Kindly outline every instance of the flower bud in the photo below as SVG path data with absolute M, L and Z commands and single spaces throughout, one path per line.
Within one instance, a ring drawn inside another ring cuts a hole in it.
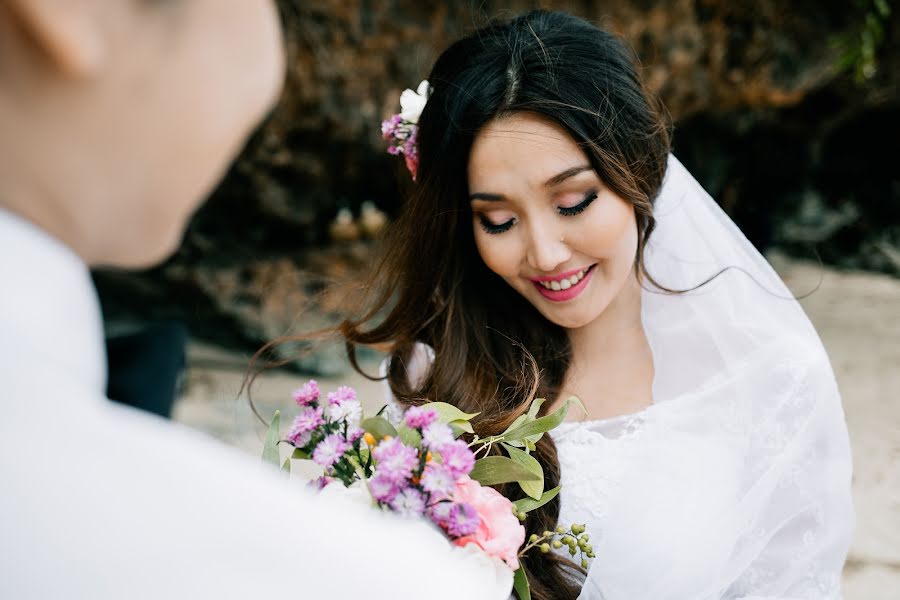
M 531 535 L 529 538 L 529 543 L 533 543 L 537 541 L 538 537 L 536 534 L 531 534 Z
M 558 540 L 553 540 L 552 545 L 553 548 L 556 549 L 560 549 L 562 545 L 562 542 Z
M 586 559 L 582 559 L 581 564 L 582 568 L 587 569 L 588 567 L 588 560 Z
M 550 552 L 550 548 L 549 544 L 545 543 L 544 543 L 540 545 L 540 551 L 545 554 Z

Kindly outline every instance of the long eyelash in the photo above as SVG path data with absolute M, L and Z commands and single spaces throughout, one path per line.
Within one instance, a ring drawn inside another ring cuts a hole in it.
M 484 217 L 480 217 L 479 220 L 484 231 L 489 234 L 499 234 L 508 231 L 514 223 L 514 218 L 502 224 L 496 225 L 492 223 Z
M 585 196 L 585 198 L 578 205 L 571 207 L 558 207 L 557 209 L 560 214 L 566 216 L 574 216 L 584 211 L 598 196 L 598 192 L 591 192 Z

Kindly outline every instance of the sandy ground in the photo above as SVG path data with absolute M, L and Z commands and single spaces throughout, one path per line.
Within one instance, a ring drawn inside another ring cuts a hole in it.
M 844 574 L 844 592 L 846 600 L 897 600 L 900 596 L 900 280 L 866 273 L 845 273 L 779 257 L 770 258 L 793 291 L 800 296 L 812 289 L 821 278 L 820 289 L 802 302 L 829 352 L 842 393 L 854 456 L 853 491 L 857 514 L 857 530 Z M 245 398 L 237 400 L 248 357 L 194 342 L 189 349 L 189 365 L 183 394 L 175 408 L 175 418 L 255 454 L 260 452 L 265 428 L 254 419 Z M 268 417 L 278 408 L 289 417 L 293 412 L 290 394 L 305 378 L 282 372 L 265 373 L 253 388 L 253 398 L 260 412 Z M 373 408 L 383 399 L 382 387 L 355 374 L 341 379 L 340 383 L 354 386 Z M 318 378 L 323 387 L 335 387 L 339 382 Z M 371 373 L 378 367 L 371 364 Z

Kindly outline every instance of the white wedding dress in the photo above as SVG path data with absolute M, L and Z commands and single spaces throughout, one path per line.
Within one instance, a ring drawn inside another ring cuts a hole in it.
M 561 465 L 560 524 L 585 523 L 595 552 L 580 598 L 588 600 L 839 600 L 840 578 L 855 522 L 850 493 L 851 461 L 847 432 L 836 383 L 822 344 L 803 311 L 768 264 L 674 156 L 670 158 L 666 180 L 653 209 L 658 222 L 645 251 L 646 268 L 660 284 L 671 289 L 690 289 L 726 267 L 733 267 L 707 285 L 687 294 L 666 294 L 647 283 L 641 299 L 642 320 L 654 358 L 653 404 L 637 413 L 599 421 L 564 423 L 552 432 Z M 421 378 L 431 361 L 431 348 L 420 346 L 407 370 Z

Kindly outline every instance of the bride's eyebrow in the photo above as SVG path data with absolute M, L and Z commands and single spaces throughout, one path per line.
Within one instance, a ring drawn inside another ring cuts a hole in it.
M 551 188 L 559 185 L 568 179 L 585 171 L 592 170 L 592 166 L 586 164 L 569 168 L 551 177 L 543 184 L 545 188 Z M 501 201 L 506 198 L 501 194 L 481 192 L 476 192 L 469 195 L 470 202 L 475 200 L 494 201 Z
M 548 188 L 558 186 L 566 180 L 585 171 L 592 170 L 592 165 L 584 164 L 567 169 L 550 178 L 544 183 L 544 187 Z

